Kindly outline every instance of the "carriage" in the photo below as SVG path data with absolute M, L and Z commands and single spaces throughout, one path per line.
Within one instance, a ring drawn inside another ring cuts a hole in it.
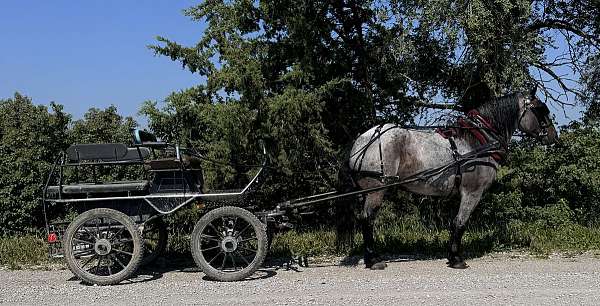
M 200 208 L 215 207 L 197 222 L 192 235 L 192 254 L 199 267 L 212 278 L 223 281 L 232 281 L 242 279 L 252 274 L 262 263 L 267 252 L 266 219 L 260 220 L 253 214 L 239 206 L 261 183 L 265 174 L 266 159 L 248 184 L 241 189 L 231 190 L 206 190 L 203 182 L 202 156 L 192 149 L 160 141 L 148 131 L 133 130 L 133 147 L 118 143 L 73 145 L 59 155 L 45 185 L 43 198 L 46 221 L 52 209 L 65 204 L 78 215 L 71 222 L 46 222 L 51 257 L 64 257 L 70 270 L 85 282 L 102 285 L 115 284 L 133 275 L 141 265 L 152 263 L 166 247 L 168 232 L 163 218 L 185 206 L 195 205 Z M 145 180 L 138 180 L 107 182 L 106 170 L 111 171 L 114 167 L 143 169 Z
M 133 147 L 122 144 L 75 144 L 59 155 L 45 185 L 43 198 L 46 221 L 50 209 L 67 203 L 78 214 L 71 222 L 46 224 L 51 256 L 64 256 L 70 270 L 85 282 L 102 285 L 115 284 L 133 275 L 141 265 L 151 263 L 167 245 L 167 231 L 162 218 L 187 205 L 196 205 L 206 211 L 197 222 L 191 236 L 191 249 L 194 260 L 203 272 L 211 278 L 220 281 L 237 281 L 252 275 L 263 264 L 272 232 L 268 230 L 291 228 L 288 216 L 300 208 L 349 197 L 362 197 L 367 221 L 362 223 L 365 246 L 365 264 L 371 268 L 378 268 L 374 251 L 372 220 L 383 195 L 382 191 L 392 187 L 403 187 L 413 192 L 432 195 L 461 194 L 461 203 L 458 215 L 453 224 L 449 254 L 449 267 L 467 268 L 461 255 L 460 244 L 466 221 L 495 175 L 498 160 L 506 153 L 507 143 L 517 128 L 544 143 L 553 143 L 557 139 L 547 106 L 532 95 L 513 94 L 499 99 L 512 110 L 509 116 L 489 110 L 499 106 L 487 104 L 489 115 L 471 111 L 459 118 L 456 126 L 442 126 L 443 130 L 425 127 L 430 132 L 415 132 L 424 128 L 393 125 L 380 125 L 364 133 L 355 140 L 349 159 L 344 166 L 353 172 L 350 187 L 274 204 L 272 210 L 254 211 L 247 200 L 263 181 L 269 167 L 267 155 L 263 145 L 263 163 L 246 186 L 235 190 L 206 190 L 202 170 L 203 162 L 209 161 L 193 149 L 159 141 L 150 132 L 133 130 Z M 144 168 L 146 180 L 107 182 L 104 167 L 136 166 Z M 406 151 L 395 152 L 399 138 L 431 146 L 430 155 L 425 157 Z M 389 158 L 390 153 L 411 164 L 401 168 Z M 492 123 L 504 126 L 499 131 Z M 498 118 L 485 119 L 495 113 Z

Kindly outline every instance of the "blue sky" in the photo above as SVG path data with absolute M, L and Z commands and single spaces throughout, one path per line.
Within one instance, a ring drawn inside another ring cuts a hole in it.
M 180 0 L 124 1 L 106 0 L 66 1 L 62 0 L 44 1 L 17 1 L 5 0 L 0 2 L 0 28 L 2 32 L 0 43 L 0 98 L 9 98 L 17 91 L 32 98 L 35 104 L 48 104 L 52 101 L 65 105 L 66 111 L 79 118 L 91 107 L 104 108 L 112 104 L 117 106 L 121 114 L 136 116 L 139 107 L 146 100 L 162 101 L 170 92 L 190 87 L 200 82 L 200 77 L 182 69 L 181 65 L 165 57 L 156 57 L 146 46 L 156 42 L 155 37 L 160 35 L 186 45 L 191 45 L 199 39 L 204 28 L 203 24 L 192 21 L 181 13 L 183 9 L 197 4 L 200 0 Z M 565 109 L 569 119 L 565 118 L 560 109 L 553 109 L 560 124 L 580 117 L 580 107 Z M 138 121 L 144 124 L 145 120 L 137 116 Z
M 190 0 L 118 1 L 111 0 L 61 1 L 7 1 L 0 1 L 0 27 L 2 35 L 0 42 L 0 98 L 9 98 L 17 91 L 32 98 L 34 103 L 47 104 L 52 101 L 65 105 L 66 111 L 78 118 L 90 107 L 104 108 L 112 104 L 116 105 L 122 114 L 135 116 L 143 100 L 162 100 L 172 91 L 186 88 L 200 82 L 199 76 L 182 69 L 181 65 L 164 57 L 156 57 L 146 46 L 155 42 L 155 36 L 161 35 L 185 44 L 192 44 L 197 41 L 203 31 L 203 24 L 192 21 L 181 13 L 183 9 L 199 2 Z

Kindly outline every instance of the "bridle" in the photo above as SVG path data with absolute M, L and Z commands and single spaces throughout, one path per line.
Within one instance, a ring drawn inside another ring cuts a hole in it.
M 524 109 L 519 118 L 518 123 L 518 128 L 527 135 L 535 138 L 539 140 L 544 137 L 548 136 L 548 130 L 551 126 L 550 120 L 547 118 L 550 113 L 548 108 L 545 104 L 541 103 L 537 106 L 533 104 L 531 97 L 524 97 Z M 521 123 L 525 115 L 528 111 L 532 112 L 536 118 L 539 128 L 537 134 L 524 129 Z

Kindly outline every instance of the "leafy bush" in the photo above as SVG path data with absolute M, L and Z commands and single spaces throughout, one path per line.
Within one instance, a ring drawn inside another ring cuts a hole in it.
M 41 200 L 42 187 L 58 152 L 66 148 L 69 141 L 67 135 L 67 127 L 71 117 L 64 113 L 61 106 L 51 103 L 51 113 L 46 106 L 34 106 L 30 99 L 17 93 L 12 99 L 0 100 L 0 229 L 5 234 L 14 234 L 40 227 L 43 223 Z
M 507 224 L 513 220 L 542 223 L 552 227 L 573 223 L 594 227 L 600 223 L 600 126 L 595 123 L 584 124 L 579 122 L 575 122 L 561 128 L 561 143 L 550 147 L 542 147 L 529 140 L 523 140 L 513 144 L 508 165 L 500 170 L 497 183 L 487 194 L 473 220 L 481 226 L 498 223 Z

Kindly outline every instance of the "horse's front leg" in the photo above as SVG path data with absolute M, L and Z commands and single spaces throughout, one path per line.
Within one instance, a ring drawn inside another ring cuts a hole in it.
M 462 269 L 468 268 L 468 265 L 465 263 L 462 252 L 462 239 L 468 219 L 480 201 L 483 190 L 484 189 L 468 191 L 461 187 L 461 201 L 458 213 L 451 226 L 449 246 L 448 262 L 448 266 L 453 268 Z

